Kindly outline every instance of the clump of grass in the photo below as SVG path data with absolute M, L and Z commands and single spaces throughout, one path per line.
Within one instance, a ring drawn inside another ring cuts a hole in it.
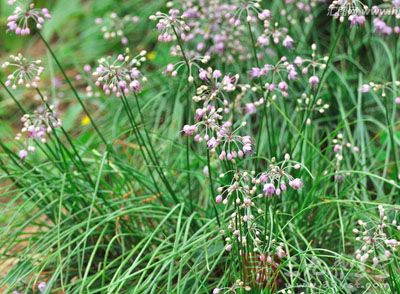
M 399 158 L 400 133 L 399 129 L 398 28 L 394 17 L 384 11 L 399 6 L 395 0 L 374 6 L 375 14 L 364 14 L 371 3 L 334 1 L 330 5 L 308 0 L 264 3 L 260 1 L 186 1 L 117 3 L 111 0 L 70 1 L 67 9 L 64 1 L 4 1 L 6 10 L 0 12 L 7 41 L 0 55 L 3 64 L 0 76 L 2 102 L 0 137 L 0 185 L 2 210 L 0 236 L 0 289 L 6 293 L 342 293 L 360 292 L 395 293 L 400 291 L 399 249 L 400 245 Z

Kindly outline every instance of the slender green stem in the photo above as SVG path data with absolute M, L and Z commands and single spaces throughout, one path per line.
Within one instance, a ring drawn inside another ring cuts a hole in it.
M 59 126 L 62 131 L 68 142 L 71 146 L 75 155 L 78 159 L 80 166 L 78 163 L 69 151 L 62 143 L 57 135 L 56 131 L 54 127 L 50 121 L 50 126 L 55 137 L 60 147 L 61 148 L 65 150 L 72 161 L 77 168 L 77 169 L 81 171 L 84 177 L 88 180 L 90 184 L 94 187 L 94 183 L 90 176 L 90 174 L 85 167 L 85 164 L 84 164 L 82 159 L 68 134 L 63 127 L 64 126 Z M 52 114 L 54 114 L 54 113 L 50 106 L 41 92 L 37 87 L 36 91 L 45 105 L 48 111 Z M 63 155 L 62 149 L 60 152 Z
M 339 40 L 341 36 L 344 29 L 344 25 L 345 24 L 341 23 L 339 29 L 339 31 L 330 50 L 329 56 L 324 70 L 321 77 L 320 82 L 317 87 L 317 89 L 310 105 L 309 109 L 305 111 L 305 117 L 303 117 L 303 121 L 299 133 L 303 133 L 304 129 L 306 126 L 308 117 L 309 117 L 312 112 L 312 111 L 322 88 L 322 84 L 324 80 L 326 74 L 333 57 L 334 52 L 337 46 Z M 301 137 L 299 136 L 294 145 L 291 151 L 291 153 L 293 153 Z
M 191 179 L 190 170 L 190 142 L 188 136 L 186 139 L 186 159 L 187 179 L 188 191 L 189 195 L 189 199 L 191 199 L 192 195 Z M 176 30 L 173 26 L 172 28 L 175 35 L 177 39 L 178 45 L 179 46 L 186 64 L 189 76 L 191 75 L 191 70 L 189 61 L 185 53 L 181 39 Z M 186 103 L 186 120 L 188 124 L 190 124 L 191 116 L 190 114 L 191 110 L 191 106 L 189 94 L 188 92 Z
M 210 161 L 210 152 L 208 148 L 207 149 L 207 163 L 210 188 L 211 193 L 213 198 L 213 202 L 212 200 L 215 215 L 217 220 L 218 226 L 221 227 L 221 225 L 217 209 L 215 205 L 215 195 L 213 182 L 211 166 Z
M 154 148 L 152 142 L 152 141 L 147 130 L 145 126 L 143 113 L 142 112 L 138 98 L 137 94 L 135 92 L 134 95 L 138 110 L 141 121 L 142 122 L 146 138 L 150 147 L 150 153 L 148 149 L 149 156 L 150 155 L 151 155 L 153 162 L 154 160 L 155 166 L 159 169 L 159 173 L 166 185 L 168 190 L 171 194 L 175 194 L 175 193 L 170 185 L 170 184 L 164 173 L 162 166 L 160 164 Z M 143 139 L 142 137 L 142 141 L 145 143 Z
M 157 191 L 157 192 L 161 194 L 160 190 L 153 174 L 153 170 L 151 168 L 147 157 L 144 150 L 145 146 L 144 143 L 141 142 L 139 134 L 139 129 L 138 131 L 136 123 L 134 120 L 133 115 L 127 102 L 125 95 L 123 95 L 121 99 L 122 102 L 129 121 L 131 125 L 131 127 L 138 141 L 139 145 L 139 149 L 148 169 L 154 185 Z
M 268 115 L 266 107 L 266 104 L 268 99 L 269 91 L 266 91 L 266 93 L 264 93 L 263 114 L 261 115 L 260 122 L 260 126 L 258 135 L 257 144 L 260 144 L 261 140 L 260 139 L 262 134 L 263 124 L 264 120 L 266 122 L 265 123 L 267 131 L 267 135 L 269 150 L 269 156 L 272 156 L 273 152 L 273 148 L 271 139 L 269 122 L 268 121 Z M 251 40 L 253 56 L 254 59 L 258 68 L 260 68 L 260 64 L 258 59 L 256 45 L 253 33 L 251 26 L 249 22 L 247 22 L 247 25 L 249 33 Z M 263 82 L 261 77 L 258 78 L 260 88 L 262 89 L 263 86 Z M 259 148 L 260 147 L 256 146 L 256 156 L 260 155 L 259 154 Z M 272 115 L 272 111 L 271 114 L 271 119 L 273 122 Z
M 396 175 L 394 176 L 397 177 L 400 175 L 398 166 L 399 162 L 397 150 L 396 151 L 397 147 L 395 141 L 394 142 L 395 135 L 393 131 L 393 126 L 391 122 L 390 121 L 389 114 L 389 110 L 388 106 L 389 100 L 387 96 L 386 95 L 384 104 L 385 108 L 385 117 L 387 126 L 389 133 L 391 148 L 391 150 L 393 154 L 394 166 Z
M 68 77 L 58 59 L 48 43 L 44 38 L 40 32 L 38 34 L 50 53 L 59 68 L 63 75 L 66 81 L 70 87 L 82 108 L 85 113 L 89 119 L 91 124 L 95 130 L 98 135 L 106 146 L 107 144 L 108 146 L 107 142 L 102 134 L 98 128 L 92 117 L 87 109 L 72 83 Z

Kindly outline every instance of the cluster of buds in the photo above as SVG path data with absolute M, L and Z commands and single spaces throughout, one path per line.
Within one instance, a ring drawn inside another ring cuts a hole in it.
M 221 114 L 223 110 L 220 108 L 216 108 L 212 105 L 208 105 L 202 108 L 197 108 L 195 116 L 197 122 L 193 125 L 184 125 L 182 132 L 188 136 L 195 135 L 194 139 L 196 142 L 200 142 L 204 141 L 208 142 L 213 135 L 213 133 L 219 129 L 220 122 L 223 117 Z
M 250 77 L 253 78 L 258 78 L 262 76 L 266 76 L 270 74 L 275 75 L 281 75 L 286 74 L 288 80 L 294 80 L 296 79 L 298 75 L 296 70 L 293 64 L 289 63 L 286 57 L 282 57 L 275 65 L 267 64 L 266 64 L 261 68 L 253 67 L 250 72 Z
M 257 38 L 257 42 L 259 46 L 263 47 L 267 47 L 271 44 L 271 40 L 275 45 L 281 42 L 283 46 L 289 49 L 293 49 L 294 42 L 293 38 L 288 34 L 288 29 L 285 27 L 280 27 L 278 23 L 271 20 L 271 14 L 269 10 L 264 10 L 258 14 L 258 18 L 263 21 L 264 27 L 263 33 Z
M 156 26 L 158 31 L 160 32 L 158 39 L 161 42 L 170 42 L 173 40 L 175 35 L 181 36 L 190 30 L 190 27 L 185 23 L 184 18 L 180 15 L 180 11 L 177 9 L 170 9 L 168 13 L 169 14 L 158 12 L 154 15 L 150 15 L 150 20 L 159 20 Z
M 400 28 L 396 22 L 400 17 L 400 1 L 396 0 L 388 0 L 381 3 L 382 4 L 372 6 L 371 12 L 375 17 L 373 20 L 373 26 L 376 33 L 381 35 L 388 36 L 394 34 L 400 34 Z
M 247 44 L 243 39 L 243 34 L 247 29 L 246 23 L 242 24 L 240 19 L 242 15 L 254 14 L 260 5 L 255 1 L 232 1 L 228 3 L 221 0 L 213 0 L 204 2 L 190 1 L 179 2 L 179 8 L 182 8 L 182 17 L 190 30 L 183 30 L 179 37 L 188 44 L 189 50 L 189 54 L 195 55 L 200 54 L 204 54 L 217 57 L 227 63 L 232 63 L 238 60 L 247 60 L 251 58 L 251 54 L 248 50 Z
M 207 85 L 202 85 L 196 90 L 196 94 L 193 98 L 194 102 L 198 102 L 202 101 L 206 104 L 212 101 L 218 100 L 220 96 L 224 96 L 222 92 L 232 92 L 236 90 L 237 84 L 239 80 L 239 75 L 222 75 L 221 71 L 208 68 L 207 70 L 201 69 L 199 73 L 199 78 Z M 225 103 L 226 99 L 219 101 Z
M 36 28 L 40 30 L 42 27 L 46 19 L 50 19 L 51 16 L 47 8 L 37 9 L 34 4 L 28 1 L 30 3 L 20 3 L 16 4 L 16 1 L 7 1 L 11 5 L 15 5 L 14 13 L 7 18 L 7 25 L 8 31 L 12 31 L 19 35 L 29 35 L 31 32 L 30 24 L 35 25 Z
M 297 104 L 296 110 L 299 111 L 308 109 L 313 99 L 312 95 L 310 98 L 306 93 L 303 93 L 300 98 L 299 98 L 296 100 Z M 328 103 L 324 103 L 324 102 L 320 97 L 315 103 L 315 104 L 312 110 L 322 114 L 328 109 L 329 109 L 330 105 Z
M 96 18 L 95 22 L 97 25 L 101 25 L 101 31 L 103 34 L 104 39 L 109 40 L 115 39 L 119 38 L 123 45 L 128 45 L 128 39 L 125 33 L 126 27 L 130 24 L 138 23 L 140 18 L 136 16 L 126 15 L 123 17 L 119 17 L 116 12 L 111 12 L 109 16 L 104 18 Z
M 357 236 L 355 240 L 362 242 L 361 247 L 355 251 L 356 259 L 365 264 L 372 261 L 372 265 L 376 268 L 379 264 L 384 263 L 390 259 L 393 253 L 397 250 L 400 245 L 400 241 L 395 238 L 391 237 L 391 233 L 400 232 L 400 226 L 397 221 L 398 211 L 394 211 L 394 218 L 390 221 L 382 205 L 378 205 L 379 215 L 379 221 L 372 220 L 368 222 L 362 220 L 358 220 L 356 228 L 353 229 L 353 233 Z
M 400 86 L 400 81 L 395 81 L 395 85 L 393 85 L 393 82 L 389 82 L 380 84 L 379 83 L 371 82 L 367 84 L 363 84 L 360 89 L 361 92 L 364 93 L 372 92 L 379 93 L 382 97 L 386 97 L 388 92 L 392 93 L 393 94 L 397 94 L 396 89 L 396 88 Z M 400 105 L 400 98 L 398 95 L 395 99 L 395 103 Z M 392 95 L 395 96 L 397 95 Z
M 26 114 L 22 116 L 21 121 L 23 125 L 21 132 L 16 135 L 15 139 L 20 140 L 24 138 L 23 148 L 19 152 L 19 157 L 23 160 L 27 157 L 29 152 L 33 153 L 36 149 L 33 142 L 37 141 L 41 143 L 46 143 L 48 134 L 49 134 L 55 129 L 61 127 L 62 121 L 54 110 L 54 106 L 50 106 L 49 109 L 43 109 L 43 107 L 38 108 L 33 114 Z
M 217 204 L 222 203 L 227 206 L 230 197 L 233 195 L 237 198 L 233 201 L 235 201 L 236 205 L 244 204 L 243 208 L 245 207 L 252 206 L 253 202 L 252 200 L 257 194 L 257 188 L 255 180 L 255 172 L 239 171 L 235 171 L 233 175 L 231 182 L 227 185 L 219 187 L 218 190 L 218 194 L 215 199 Z M 220 174 L 220 179 L 224 178 L 227 174 Z M 244 220 L 247 221 L 247 219 Z
M 205 64 L 209 62 L 210 58 L 209 56 L 196 56 L 187 60 L 188 64 L 187 64 L 186 65 L 186 60 L 182 60 L 174 64 L 171 63 L 167 65 L 167 66 L 164 71 L 164 74 L 169 75 L 173 77 L 177 76 L 178 72 L 181 68 L 185 68 L 188 65 L 189 67 L 188 83 L 192 83 L 194 82 L 193 69 L 197 69 L 197 70 L 200 74 L 203 70 L 204 71 L 200 65 L 201 64 Z M 179 53 L 173 53 L 177 55 Z M 183 55 L 182 51 L 180 54 Z M 201 73 L 200 76 L 201 78 Z
M 350 1 L 346 0 L 334 0 L 329 6 L 329 14 L 335 18 L 339 19 L 340 22 L 344 22 L 346 15 L 351 25 L 363 25 L 366 20 L 365 16 L 365 12 L 370 8 L 359 0 L 354 0 Z
M 138 56 L 132 58 L 128 49 L 126 49 L 125 54 L 119 54 L 116 58 L 111 56 L 98 60 L 99 65 L 93 74 L 96 78 L 95 84 L 102 89 L 107 96 L 113 94 L 119 97 L 127 95 L 131 92 L 138 92 L 141 90 L 142 84 L 146 79 L 139 70 L 138 68 L 146 59 L 146 51 L 142 51 Z
M 341 165 L 341 163 L 344 159 L 344 149 L 348 149 L 349 150 L 353 153 L 359 153 L 360 149 L 356 146 L 345 140 L 343 134 L 339 133 L 335 139 L 333 139 L 332 143 L 334 144 L 333 149 L 333 153 L 334 151 L 336 161 L 335 164 L 336 174 L 336 178 L 340 183 L 343 179 L 343 175 L 339 173 Z
M 222 150 L 219 155 L 219 160 L 226 160 L 230 161 L 238 158 L 242 158 L 253 153 L 253 144 L 252 140 L 250 136 L 242 136 L 238 134 L 239 129 L 245 126 L 247 122 L 242 122 L 240 126 L 232 131 L 232 123 L 229 121 L 223 123 L 217 132 L 216 138 L 212 137 L 207 143 L 207 147 L 214 153 L 219 145 Z
M 318 85 L 320 82 L 320 80 L 317 74 L 318 69 L 319 70 L 323 70 L 327 67 L 328 56 L 318 57 L 317 56 L 316 51 L 317 47 L 316 44 L 312 44 L 311 47 L 312 52 L 311 54 L 311 58 L 306 58 L 298 56 L 295 58 L 294 63 L 297 67 L 301 69 L 301 74 L 305 75 L 309 74 L 311 71 L 311 75 L 308 81 L 310 86 L 315 89 Z
M 288 170 L 293 169 L 298 170 L 302 167 L 300 163 L 293 163 L 290 158 L 290 154 L 285 154 L 284 161 L 278 165 L 275 162 L 271 163 L 267 171 L 263 172 L 256 181 L 257 184 L 263 184 L 263 193 L 265 197 L 279 196 L 283 192 L 287 191 L 287 184 L 294 190 L 300 190 L 304 184 L 300 178 L 295 178 L 290 174 Z
M 197 103 L 202 102 L 202 107 L 196 109 L 195 119 L 196 123 L 192 125 L 185 125 L 182 130 L 185 135 L 195 135 L 194 139 L 198 142 L 205 141 L 208 149 L 214 152 L 220 150 L 219 158 L 222 160 L 233 160 L 237 158 L 241 158 L 252 153 L 253 149 L 252 139 L 248 136 L 243 136 L 239 135 L 239 130 L 247 124 L 245 122 L 241 123 L 237 128 L 233 129 L 233 124 L 231 120 L 223 121 L 223 114 L 228 114 L 231 106 L 226 97 L 226 93 L 232 92 L 236 90 L 239 77 L 238 75 L 233 76 L 227 75 L 223 76 L 219 70 L 213 70 L 209 67 L 207 70 L 201 69 L 199 73 L 199 78 L 205 83 L 196 89 L 196 94 L 192 99 Z
M 226 160 L 230 161 L 239 158 L 243 158 L 244 156 L 252 154 L 254 148 L 252 140 L 250 136 L 242 136 L 238 134 L 240 128 L 246 125 L 245 121 L 236 129 L 232 130 L 232 122 L 228 121 L 220 124 L 222 108 L 216 109 L 210 105 L 204 109 L 197 109 L 196 114 L 197 123 L 193 125 L 185 125 L 182 131 L 186 136 L 195 135 L 194 140 L 197 142 L 205 141 L 208 149 L 215 153 L 218 147 L 222 150 L 219 155 L 219 160 Z
M 5 84 L 8 87 L 15 89 L 19 86 L 24 85 L 26 88 L 37 87 L 40 80 L 40 76 L 44 70 L 44 67 L 41 66 L 42 62 L 39 60 L 31 61 L 25 58 L 21 53 L 15 56 L 13 55 L 9 56 L 10 60 L 2 64 L 2 68 L 5 69 L 10 68 L 14 70 L 11 74 L 8 75 Z
M 265 83 L 264 88 L 269 92 L 273 92 L 277 89 L 284 97 L 288 97 L 288 92 L 289 86 L 287 82 L 282 76 L 286 75 L 288 81 L 293 80 L 297 80 L 298 76 L 295 66 L 291 63 L 288 62 L 286 57 L 282 57 L 275 65 L 266 64 L 261 68 L 253 67 L 250 72 L 250 78 L 259 78 L 264 76 L 271 77 L 269 82 Z

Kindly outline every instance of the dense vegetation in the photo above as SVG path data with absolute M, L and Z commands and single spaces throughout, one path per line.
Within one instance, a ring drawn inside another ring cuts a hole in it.
M 400 245 L 400 84 L 399 1 L 293 0 L 268 1 L 214 0 L 172 1 L 56 0 L 52 1 L 0 0 L 0 208 L 0 293 L 15 293 L 400 293 L 399 249 Z

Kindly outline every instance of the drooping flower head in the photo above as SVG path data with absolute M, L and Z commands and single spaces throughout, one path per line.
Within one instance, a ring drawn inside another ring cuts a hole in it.
M 335 156 L 335 177 L 338 181 L 342 181 L 344 177 L 347 174 L 340 173 L 342 162 L 345 158 L 351 155 L 351 153 L 355 154 L 360 152 L 360 150 L 358 146 L 356 146 L 349 142 L 345 139 L 343 134 L 339 133 L 336 138 L 335 137 L 332 141 L 333 145 L 333 152 Z
M 300 69 L 302 74 L 306 75 L 310 74 L 311 75 L 308 79 L 309 85 L 315 90 L 320 82 L 319 74 L 320 76 L 319 71 L 323 71 L 327 66 L 328 56 L 323 56 L 321 57 L 317 55 L 317 48 L 316 44 L 312 44 L 311 47 L 312 52 L 310 57 L 304 57 L 297 56 L 294 61 L 294 64 Z
M 274 195 L 279 196 L 283 192 L 287 190 L 287 185 L 289 185 L 292 189 L 296 190 L 300 190 L 304 184 L 300 178 L 294 178 L 290 173 L 290 169 L 300 169 L 301 165 L 298 163 L 293 164 L 290 160 L 290 155 L 286 154 L 283 162 L 279 165 L 275 163 L 270 164 L 269 168 L 258 177 L 257 181 L 261 184 L 263 184 L 263 191 L 265 196 L 270 197 Z
M 33 87 L 35 88 L 39 85 L 37 84 L 40 80 L 40 76 L 44 69 L 41 65 L 41 60 L 31 61 L 25 58 L 21 53 L 17 55 L 10 55 L 10 61 L 3 62 L 2 68 L 6 69 L 10 68 L 14 70 L 11 74 L 8 75 L 5 84 L 8 87 L 15 89 L 19 86 L 23 85 L 27 88 Z
M 304 111 L 308 109 L 310 109 L 310 104 L 311 106 L 313 99 L 314 101 L 314 95 L 308 95 L 304 92 L 296 101 L 297 104 L 296 109 L 298 111 Z M 328 108 L 329 110 L 330 105 L 323 100 L 322 98 L 318 98 L 315 102 L 312 109 L 311 110 L 317 113 L 323 114 Z
M 109 16 L 102 18 L 98 18 L 94 21 L 97 25 L 101 25 L 101 31 L 103 34 L 104 39 L 108 40 L 115 39 L 119 39 L 123 45 L 128 45 L 128 39 L 126 36 L 126 32 L 128 25 L 136 23 L 139 21 L 139 17 L 136 16 L 126 15 L 123 17 L 118 16 L 116 12 L 112 12 Z
M 170 9 L 166 15 L 166 13 L 158 12 L 154 15 L 150 16 L 150 20 L 159 20 L 156 26 L 158 31 L 160 32 L 158 39 L 161 42 L 169 42 L 174 39 L 175 35 L 182 36 L 186 32 L 190 31 L 190 27 L 185 23 L 184 18 L 180 15 L 180 11 L 177 9 Z
M 221 152 L 218 157 L 222 160 L 226 160 L 230 161 L 236 158 L 242 158 L 247 155 L 251 155 L 253 153 L 254 147 L 253 141 L 250 136 L 241 136 L 238 131 L 247 124 L 244 121 L 237 129 L 232 129 L 232 124 L 230 121 L 226 121 L 220 128 L 215 139 L 214 144 L 208 144 L 208 149 L 214 150 L 219 144 L 221 148 Z
M 382 205 L 378 205 L 379 217 L 372 218 L 368 221 L 358 220 L 356 226 L 353 230 L 353 232 L 356 236 L 356 240 L 361 243 L 360 247 L 355 251 L 355 258 L 363 264 L 372 263 L 373 268 L 381 267 L 390 261 L 393 255 L 395 255 L 397 250 L 400 246 L 400 241 L 397 236 L 400 229 L 398 222 L 398 210 L 390 211 L 385 211 L 385 209 Z
M 51 16 L 47 8 L 38 9 L 40 8 L 35 8 L 35 4 L 30 1 L 9 1 L 8 4 L 15 6 L 14 13 L 7 18 L 7 23 L 8 31 L 12 31 L 19 35 L 29 35 L 33 26 L 40 30 L 41 30 L 43 25 L 45 21 L 51 18 Z
M 294 64 L 290 63 L 284 55 L 275 65 L 270 64 L 266 64 L 261 68 L 254 67 L 250 72 L 250 77 L 253 78 L 267 77 L 268 81 L 265 85 L 265 88 L 270 92 L 279 91 L 284 97 L 288 97 L 288 92 L 289 86 L 287 81 L 296 80 L 298 77 L 298 75 Z M 283 77 L 287 74 L 287 79 Z
M 105 94 L 108 95 L 114 94 L 118 97 L 129 94 L 131 92 L 138 92 L 141 90 L 142 84 L 146 79 L 139 70 L 138 68 L 145 59 L 146 51 L 142 51 L 137 57 L 131 58 L 128 48 L 124 54 L 120 54 L 116 57 L 110 56 L 98 60 L 99 65 L 93 74 L 96 78 L 96 85 L 102 88 Z
M 59 118 L 54 106 L 50 106 L 49 109 L 44 109 L 43 107 L 39 107 L 33 114 L 26 114 L 22 116 L 21 121 L 23 125 L 21 132 L 16 135 L 15 139 L 21 141 L 23 140 L 23 148 L 19 152 L 19 157 L 23 160 L 27 157 L 29 152 L 34 152 L 36 149 L 33 142 L 37 141 L 41 143 L 46 143 L 48 134 L 52 132 L 54 128 L 55 129 L 61 127 L 62 123 L 61 119 Z
M 266 47 L 270 45 L 271 41 L 275 44 L 279 44 L 280 41 L 285 48 L 289 49 L 292 49 L 294 44 L 294 40 L 293 39 L 289 34 L 288 36 L 288 29 L 285 27 L 280 27 L 278 23 L 276 22 L 272 22 L 267 18 L 264 22 L 264 30 L 262 34 L 257 38 L 257 43 L 262 47 Z
M 358 0 L 333 0 L 329 6 L 329 14 L 333 16 L 334 18 L 338 18 L 340 22 L 343 22 L 345 19 L 347 17 L 351 25 L 362 25 L 365 23 L 365 19 L 364 14 L 368 10 L 368 6 L 363 3 L 362 1 Z

